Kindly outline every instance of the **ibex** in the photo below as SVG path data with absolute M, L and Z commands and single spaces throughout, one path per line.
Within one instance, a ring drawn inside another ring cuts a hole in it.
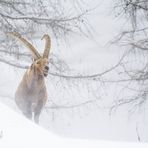
M 45 78 L 48 74 L 49 67 L 48 66 L 48 62 L 49 52 L 51 45 L 50 37 L 46 34 L 44 35 L 42 39 L 45 39 L 45 47 L 43 55 L 41 56 L 38 51 L 34 48 L 34 46 L 25 39 L 19 34 L 15 32 L 13 32 L 7 33 L 20 41 L 22 43 L 30 50 L 32 54 L 33 62 L 29 68 L 26 71 L 16 91 L 15 96 L 15 101 L 18 107 L 27 118 L 32 119 L 33 116 L 36 123 L 39 123 L 39 118 L 41 111 L 45 104 L 47 100 L 47 92 L 45 82 L 44 76 Z

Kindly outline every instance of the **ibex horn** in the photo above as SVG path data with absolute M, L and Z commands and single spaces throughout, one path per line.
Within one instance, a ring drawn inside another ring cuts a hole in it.
M 19 34 L 20 33 L 14 32 L 11 32 L 7 33 L 7 34 L 12 36 L 16 38 L 20 41 L 29 49 L 30 49 L 31 52 L 33 57 L 35 60 L 41 58 L 40 54 L 38 52 L 33 46 L 31 43 L 30 43 Z
M 45 47 L 43 55 L 43 58 L 48 58 L 49 56 L 49 54 L 51 46 L 51 40 L 49 36 L 50 35 L 45 34 L 42 38 L 42 40 L 45 39 Z

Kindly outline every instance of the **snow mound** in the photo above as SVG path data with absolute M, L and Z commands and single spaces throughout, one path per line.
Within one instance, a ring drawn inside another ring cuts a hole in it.
M 6 106 L 4 104 L 0 103 L 0 148 L 29 148 L 33 147 L 38 148 L 50 148 L 48 147 L 55 148 L 61 147 L 68 148 L 84 147 L 87 148 L 99 148 L 97 147 L 104 148 L 122 148 L 129 147 L 140 148 L 144 148 L 148 147 L 148 144 L 132 143 L 109 142 L 107 141 L 87 140 L 65 138 L 63 138 L 56 135 L 47 131 L 41 127 L 26 119 L 26 118 L 15 112 Z

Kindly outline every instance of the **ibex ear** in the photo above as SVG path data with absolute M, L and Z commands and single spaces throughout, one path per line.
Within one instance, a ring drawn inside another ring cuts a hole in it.
M 45 34 L 42 38 L 42 40 L 45 39 L 45 47 L 43 55 L 43 58 L 47 58 L 47 60 L 49 56 L 49 52 L 51 47 L 51 40 L 49 36 L 50 35 Z
M 33 62 L 30 67 L 31 67 L 32 70 L 33 68 Z

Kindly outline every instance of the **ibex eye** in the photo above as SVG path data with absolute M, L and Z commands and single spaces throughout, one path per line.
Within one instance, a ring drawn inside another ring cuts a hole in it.
M 44 69 L 49 70 L 49 67 L 47 66 L 44 67 L 46 68 Z

